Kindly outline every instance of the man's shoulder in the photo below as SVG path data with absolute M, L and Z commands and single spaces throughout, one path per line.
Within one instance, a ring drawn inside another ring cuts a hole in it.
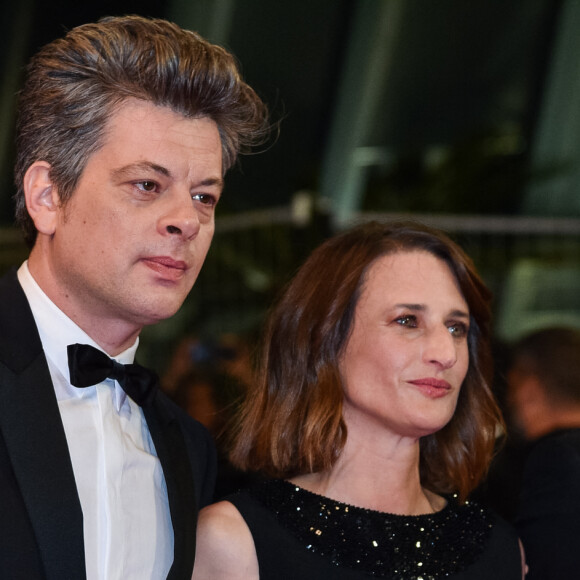
M 539 478 L 562 482 L 571 479 L 580 480 L 580 429 L 566 429 L 546 435 L 533 444 L 528 455 L 525 468 L 527 480 L 533 475 L 534 480 Z
M 6 293 L 23 293 L 20 284 L 18 283 L 17 270 L 14 266 L 1 275 L 0 276 L 0 295 Z
M 213 439 L 207 428 L 194 419 L 183 409 L 170 399 L 168 395 L 161 391 L 157 394 L 157 406 L 162 409 L 165 417 L 177 423 L 183 436 L 186 451 L 193 473 L 198 496 L 197 500 L 200 507 L 210 504 L 214 495 L 217 467 L 217 450 Z
M 16 268 L 12 268 L 0 276 L 0 315 L 13 318 L 22 316 L 22 312 L 26 311 L 31 313 L 27 298 L 18 280 L 17 272 Z
M 213 440 L 207 428 L 188 414 L 185 410 L 176 403 L 164 392 L 161 389 L 158 394 L 158 403 L 164 410 L 167 415 L 177 421 L 186 434 L 197 439 L 203 440 L 209 443 L 213 444 Z
M 4 361 L 10 367 L 17 371 L 21 370 L 30 364 L 31 360 L 41 352 L 42 348 L 32 313 L 25 294 L 18 281 L 16 269 L 12 269 L 0 277 L 0 327 L 2 331 L 0 335 L 0 362 Z
M 537 440 L 530 450 L 533 454 L 549 455 L 555 452 L 560 453 L 576 453 L 580 454 L 580 428 L 570 428 L 555 431 L 544 436 Z

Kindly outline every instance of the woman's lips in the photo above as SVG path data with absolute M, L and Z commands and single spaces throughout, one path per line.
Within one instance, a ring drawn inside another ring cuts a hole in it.
M 160 275 L 163 279 L 171 281 L 177 281 L 183 277 L 187 269 L 187 264 L 183 261 L 164 256 L 162 257 L 149 257 L 142 260 L 145 265 Z
M 447 381 L 429 377 L 430 378 L 425 378 L 407 381 L 411 384 L 419 388 L 420 391 L 425 395 L 431 398 L 437 398 L 445 396 L 451 391 L 452 387 Z

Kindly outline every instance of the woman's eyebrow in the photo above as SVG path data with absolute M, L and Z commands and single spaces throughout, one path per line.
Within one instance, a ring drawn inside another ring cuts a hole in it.
M 398 303 L 400 304 L 395 304 L 395 307 L 408 309 L 414 311 L 422 311 L 426 310 L 426 306 L 422 304 L 408 303 Z
M 399 303 L 394 305 L 397 308 L 402 308 L 410 310 L 419 312 L 427 310 L 427 305 L 412 303 Z M 449 314 L 449 315 L 460 318 L 464 318 L 469 319 L 469 313 L 463 310 L 459 309 L 453 309 Z

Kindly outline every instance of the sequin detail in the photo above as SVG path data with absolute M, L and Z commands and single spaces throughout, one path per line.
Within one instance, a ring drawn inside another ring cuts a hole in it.
M 336 565 L 361 571 L 371 576 L 384 577 L 394 580 L 437 580 L 451 576 L 465 569 L 481 555 L 493 524 L 491 513 L 471 501 L 461 505 L 450 496 L 446 508 L 434 514 L 411 516 L 395 515 L 352 506 L 312 493 L 283 480 L 275 480 L 262 483 L 251 490 L 251 495 L 273 511 L 279 523 L 290 531 L 310 551 L 328 559 Z

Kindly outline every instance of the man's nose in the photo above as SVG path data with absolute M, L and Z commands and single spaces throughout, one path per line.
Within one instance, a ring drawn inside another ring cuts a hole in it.
M 162 235 L 168 235 L 179 236 L 187 240 L 194 238 L 200 230 L 200 221 L 199 216 L 189 192 L 182 194 L 173 196 L 165 212 L 159 220 L 159 230 Z

